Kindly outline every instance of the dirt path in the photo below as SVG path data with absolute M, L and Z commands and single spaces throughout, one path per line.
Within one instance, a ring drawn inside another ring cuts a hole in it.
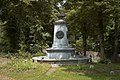
M 48 76 L 52 74 L 56 71 L 56 68 L 52 68 L 52 67 L 46 72 L 46 76 L 47 74 Z
M 5 58 L 1 58 L 0 56 L 0 66 L 1 66 L 8 63 L 9 61 L 9 59 Z
M 0 67 L 1 67 L 8 63 L 9 61 L 9 59 L 5 58 L 1 58 L 0 56 Z M 4 75 L 1 73 L 0 74 L 0 80 L 16 80 L 14 79 Z

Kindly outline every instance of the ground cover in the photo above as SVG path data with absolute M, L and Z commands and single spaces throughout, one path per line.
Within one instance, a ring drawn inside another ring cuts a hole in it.
M 50 64 L 42 63 L 33 63 L 32 61 L 28 60 L 22 60 L 16 59 L 18 60 L 14 59 L 12 60 L 4 58 L 0 58 L 0 80 L 120 80 L 120 65 L 118 64 L 83 64 L 75 65 L 63 66 L 55 68 L 52 68 Z

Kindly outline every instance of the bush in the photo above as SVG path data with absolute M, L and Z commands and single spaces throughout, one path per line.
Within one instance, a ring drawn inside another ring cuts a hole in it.
M 99 63 L 104 64 L 108 64 L 112 62 L 108 59 L 103 59 L 102 61 L 101 59 Z
M 18 53 L 16 53 L 15 57 L 22 59 L 30 59 L 32 57 L 30 53 L 29 52 L 25 52 L 20 50 L 18 50 Z
M 79 52 L 83 50 L 83 45 L 81 44 L 83 44 L 81 40 L 76 40 L 75 44 L 73 44 L 73 48 L 74 47 L 77 49 L 75 50 Z

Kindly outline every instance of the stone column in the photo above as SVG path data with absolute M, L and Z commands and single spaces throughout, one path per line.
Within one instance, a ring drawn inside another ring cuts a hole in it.
M 67 48 L 69 44 L 68 45 L 67 32 L 68 31 L 66 25 L 66 24 L 64 20 L 60 19 L 61 20 L 56 21 L 54 27 L 54 36 L 52 48 L 65 48 L 66 47 Z

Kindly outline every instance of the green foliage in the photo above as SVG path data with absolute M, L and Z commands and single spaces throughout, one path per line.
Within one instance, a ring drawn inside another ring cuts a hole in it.
M 32 56 L 30 52 L 26 52 L 19 50 L 18 49 L 18 53 L 10 53 L 9 51 L 6 53 L 1 52 L 1 56 L 5 57 L 6 58 L 13 59 L 11 58 L 24 59 L 31 59 Z
M 83 49 L 83 44 L 82 46 L 83 43 L 81 39 L 80 40 L 76 40 L 75 44 L 73 44 L 73 48 L 74 46 L 78 52 L 82 51 Z
M 81 33 L 81 36 L 86 36 L 86 46 L 82 47 L 84 48 L 88 48 L 90 50 L 100 51 L 102 57 L 106 56 L 106 54 L 111 54 L 116 52 L 114 51 L 117 51 L 115 55 L 117 55 L 119 51 L 118 47 L 119 41 L 117 41 L 117 45 L 116 50 L 114 48 L 115 42 L 113 41 L 118 40 L 119 40 L 119 37 L 114 38 L 116 37 L 114 36 L 118 36 L 120 34 L 118 30 L 118 29 L 120 25 L 116 22 L 119 22 L 118 18 L 120 13 L 119 11 L 120 11 L 119 1 L 111 0 L 113 1 L 107 0 L 109 1 L 103 0 L 99 1 L 97 0 L 79 1 L 74 1 L 70 0 L 67 5 L 66 8 L 68 10 L 67 14 L 66 19 L 70 26 L 69 29 L 71 34 L 75 35 L 79 33 Z M 83 45 L 85 44 L 84 37 L 83 38 L 84 40 Z M 115 24 L 117 27 L 117 29 L 115 29 Z M 109 55 L 109 58 L 113 57 L 112 56 Z M 85 26 L 84 24 L 85 22 Z M 110 44 L 109 42 L 110 40 Z M 107 57 L 108 59 L 108 56 Z
M 37 68 L 38 64 L 31 62 L 33 61 L 21 59 L 20 61 L 19 59 L 17 60 L 18 59 L 14 60 L 8 63 L 8 64 L 9 65 L 5 66 L 13 69 L 17 71 L 23 71 L 35 69 Z
M 26 52 L 22 51 L 19 50 L 18 53 L 15 54 L 17 55 L 13 55 L 17 58 L 22 59 L 30 59 L 32 56 L 30 52 Z
M 112 62 L 108 59 L 103 59 L 105 60 L 100 60 L 99 63 L 104 64 L 108 64 Z
M 0 0 L 0 48 L 0 52 L 13 53 L 14 56 L 18 51 L 19 50 L 24 52 L 28 52 L 34 53 L 41 51 L 49 45 L 47 44 L 51 45 L 52 43 L 53 27 L 53 22 L 58 19 L 56 14 L 60 13 L 59 12 L 58 8 L 56 7 L 56 3 L 61 1 L 63 0 Z M 83 40 L 79 41 L 78 40 L 72 41 L 76 43 L 74 45 L 77 51 L 84 50 L 89 50 L 100 51 L 101 54 L 106 56 L 106 58 L 112 59 L 114 54 L 114 59 L 118 59 L 116 57 L 120 51 L 119 49 L 120 37 L 120 31 L 119 33 L 120 26 L 119 22 L 120 12 L 120 5 L 118 0 L 81 0 L 75 0 L 77 1 L 72 0 L 68 0 L 65 4 L 64 11 L 66 15 L 65 19 L 69 26 L 68 28 L 69 30 L 69 34 L 73 36 L 76 36 L 79 32 L 80 34 L 79 38 L 83 38 Z M 115 44 L 117 41 L 117 45 Z
M 37 53 L 32 56 L 34 57 L 41 56 L 45 56 L 46 54 L 41 52 L 37 52 Z
M 8 50 L 4 50 L 7 51 L 9 51 L 13 53 L 17 52 L 18 50 L 29 51 L 30 51 L 30 44 L 37 44 L 42 43 L 42 41 L 46 42 L 47 44 L 47 38 L 51 36 L 50 35 L 48 31 L 46 31 L 48 27 L 50 31 L 52 29 L 47 26 L 50 26 L 50 22 L 49 22 L 51 18 L 51 5 L 50 1 L 44 1 L 40 0 L 38 1 L 24 0 L 20 1 L 20 0 L 15 1 L 11 0 L 8 1 L 6 0 L 2 1 L 0 1 L 2 10 L 2 14 L 0 15 L 0 19 L 2 22 L 6 22 L 6 23 L 4 27 L 4 32 L 2 34 L 4 33 L 5 39 L 3 40 L 6 40 L 6 45 L 3 46 Z M 36 45 L 35 47 L 37 47 Z
M 99 41 L 98 43 L 96 40 L 96 43 L 93 39 L 89 38 L 87 39 L 86 50 L 97 51 L 99 51 L 98 46 Z M 83 40 L 80 38 L 78 41 L 77 39 L 75 43 L 73 43 L 73 47 L 75 47 L 76 51 L 80 52 L 83 51 Z

